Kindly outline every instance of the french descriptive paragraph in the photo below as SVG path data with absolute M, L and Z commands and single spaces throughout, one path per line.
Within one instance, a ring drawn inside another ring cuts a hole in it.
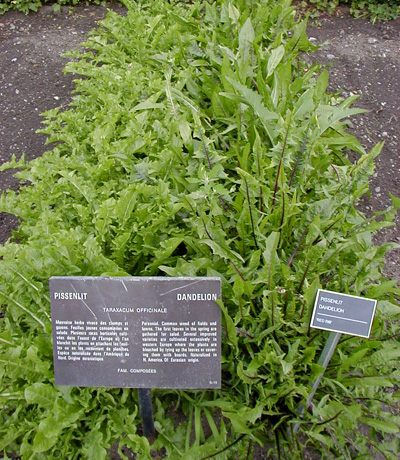
M 104 361 L 107 357 L 113 358 L 130 357 L 129 347 L 130 339 L 128 321 L 95 321 L 69 320 L 67 321 L 55 320 L 57 359 L 61 361 Z

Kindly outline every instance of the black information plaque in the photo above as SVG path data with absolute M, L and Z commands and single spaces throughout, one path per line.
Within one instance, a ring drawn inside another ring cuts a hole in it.
M 345 294 L 338 293 L 320 289 L 317 294 L 311 321 L 311 327 L 324 330 L 369 338 L 377 302 L 376 300 Z
M 221 280 L 217 278 L 122 277 L 118 278 L 90 277 L 51 277 L 50 284 L 55 380 L 56 385 L 133 388 L 196 389 L 216 389 L 221 387 L 221 313 L 216 301 L 221 295 Z

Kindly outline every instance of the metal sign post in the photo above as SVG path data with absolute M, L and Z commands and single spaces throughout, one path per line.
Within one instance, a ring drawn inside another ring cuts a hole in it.
M 321 373 L 313 383 L 312 386 L 312 390 L 306 402 L 306 405 L 302 404 L 298 407 L 297 412 L 301 417 L 304 415 L 305 410 L 309 408 L 310 405 L 324 374 L 336 348 L 342 334 L 341 333 L 331 332 L 324 348 L 319 359 L 318 364 L 325 369 Z M 295 424 L 293 431 L 296 433 L 299 428 L 299 424 Z
M 155 431 L 153 415 L 152 406 L 151 393 L 151 389 L 140 388 L 137 390 L 138 394 L 140 412 L 142 419 L 143 435 L 148 438 L 151 445 L 154 442 L 155 436 Z

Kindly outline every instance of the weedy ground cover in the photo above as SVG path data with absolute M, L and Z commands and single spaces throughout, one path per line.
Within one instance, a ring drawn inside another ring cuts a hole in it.
M 68 5 L 73 6 L 78 4 L 80 0 L 56 0 L 58 1 L 46 0 L 2 0 L 0 4 L 0 14 L 4 13 L 11 10 L 15 10 L 20 11 L 27 14 L 33 11 L 37 11 L 43 4 L 50 3 L 53 5 L 54 11 L 60 11 L 61 5 Z M 105 1 L 99 0 L 87 0 L 87 1 L 98 5 L 105 4 Z
M 371 18 L 372 22 L 379 21 L 385 21 L 397 18 L 399 14 L 400 10 L 399 0 L 308 0 L 308 3 L 313 5 L 320 10 L 332 13 L 338 5 L 342 3 L 350 5 L 350 12 L 356 17 L 361 17 L 366 16 Z M 54 11 L 59 12 L 62 5 L 68 5 L 73 6 L 78 4 L 81 0 L 3 0 L 0 4 L 0 14 L 4 13 L 10 10 L 14 10 L 21 11 L 27 14 L 33 11 L 37 11 L 43 4 L 50 3 L 53 5 Z M 86 0 L 87 3 L 101 4 L 106 5 L 106 0 Z M 306 4 L 307 2 L 301 2 Z
M 400 5 L 398 0 L 308 0 L 308 3 L 316 6 L 320 10 L 332 13 L 340 4 L 344 4 L 350 6 L 350 11 L 356 18 L 361 17 L 367 17 L 371 19 L 372 23 L 379 21 L 386 21 L 396 19 L 400 12 Z
M 133 451 L 141 459 L 150 458 L 151 450 L 163 450 L 170 459 L 251 457 L 255 443 L 270 447 L 275 456 L 302 458 L 303 448 L 312 447 L 328 458 L 369 458 L 379 452 L 388 459 L 398 458 L 400 417 L 395 413 L 399 378 L 399 291 L 395 283 L 381 276 L 384 255 L 393 245 L 372 246 L 372 235 L 391 223 L 400 203 L 394 196 L 392 208 L 368 218 L 356 208 L 361 197 L 368 192 L 368 179 L 374 172 L 373 162 L 382 146 L 378 145 L 368 153 L 346 130 L 346 119 L 363 111 L 352 106 L 356 98 L 342 99 L 326 92 L 329 74 L 317 65 L 310 67 L 301 61 L 301 54 L 315 50 L 306 37 L 306 22 L 297 22 L 290 1 L 226 1 L 185 5 L 158 1 L 127 5 L 127 17 L 110 12 L 99 28 L 91 33 L 84 52 L 72 53 L 66 71 L 77 74 L 75 99 L 68 111 L 47 111 L 44 130 L 52 149 L 28 164 L 15 160 L 0 169 L 15 168 L 23 186 L 18 193 L 10 191 L 0 198 L 0 210 L 19 217 L 21 226 L 0 250 L 0 298 L 3 316 L 0 320 L 0 451 L 17 453 L 24 459 L 59 458 L 105 459 L 112 444 Z M 221 306 L 224 329 L 222 351 L 223 386 L 220 391 L 154 391 L 157 440 L 152 446 L 141 436 L 136 391 L 124 389 L 54 387 L 48 279 L 56 275 L 220 276 L 223 287 Z M 300 420 L 295 409 L 310 394 L 309 384 L 323 371 L 316 362 L 326 340 L 326 333 L 309 329 L 311 309 L 318 287 L 380 300 L 370 339 L 343 337 L 308 412 Z M 354 164 L 346 158 L 349 150 L 359 154 Z M 299 433 L 293 433 L 294 424 L 300 423 Z

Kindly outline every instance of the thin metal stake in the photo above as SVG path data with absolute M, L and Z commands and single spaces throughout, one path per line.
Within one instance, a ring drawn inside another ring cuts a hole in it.
M 150 443 L 154 442 L 155 436 L 155 432 L 153 415 L 152 406 L 151 393 L 151 389 L 143 388 L 137 389 L 138 395 L 140 412 L 142 419 L 143 434 L 148 438 Z
M 319 375 L 312 385 L 312 390 L 307 400 L 306 405 L 300 404 L 296 412 L 302 417 L 305 411 L 311 404 L 313 398 L 321 381 L 325 371 L 329 363 L 341 337 L 341 333 L 331 332 L 324 348 L 319 359 L 318 364 L 324 368 L 323 372 Z M 293 426 L 294 433 L 298 432 L 299 427 L 298 423 Z

